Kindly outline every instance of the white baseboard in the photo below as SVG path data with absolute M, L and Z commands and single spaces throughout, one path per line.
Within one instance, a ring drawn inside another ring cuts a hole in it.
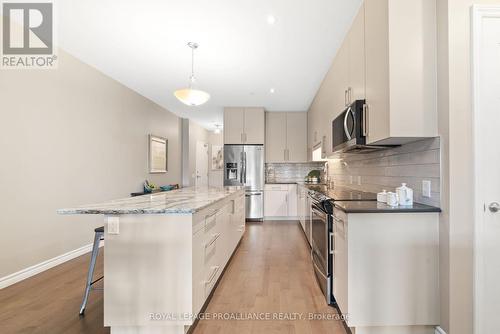
M 52 268 L 58 265 L 73 259 L 89 252 L 92 250 L 92 243 L 53 258 L 42 262 L 19 271 L 14 273 L 0 278 L 0 290 L 35 275 Z M 101 241 L 100 247 L 102 247 L 104 241 Z
M 446 332 L 439 326 L 438 325 L 435 329 L 435 334 L 446 334 Z

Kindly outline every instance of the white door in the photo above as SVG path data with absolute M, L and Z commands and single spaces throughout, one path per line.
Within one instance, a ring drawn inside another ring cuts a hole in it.
M 473 62 L 474 72 L 474 96 L 475 164 L 476 223 L 475 252 L 475 334 L 493 334 L 500 333 L 500 318 L 498 314 L 500 307 L 500 234 L 500 195 L 500 154 L 497 146 L 500 140 L 500 6 L 495 7 L 474 7 L 473 42 L 474 58 Z
M 196 147 L 196 157 L 195 186 L 208 186 L 208 144 L 201 142 L 197 142 Z

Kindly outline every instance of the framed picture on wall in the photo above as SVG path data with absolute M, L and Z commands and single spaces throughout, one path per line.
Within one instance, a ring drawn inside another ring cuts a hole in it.
M 166 173 L 168 165 L 168 140 L 165 138 L 153 135 L 149 135 L 149 173 Z
M 212 145 L 211 156 L 211 169 L 214 170 L 222 170 L 223 168 L 223 147 L 220 145 Z

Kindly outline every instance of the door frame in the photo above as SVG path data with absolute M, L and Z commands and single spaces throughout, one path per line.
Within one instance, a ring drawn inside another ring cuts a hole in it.
M 479 334 L 480 326 L 481 303 L 482 301 L 479 287 L 482 277 L 482 269 L 483 250 L 481 246 L 481 242 L 484 231 L 482 222 L 484 218 L 484 213 L 486 209 L 485 201 L 481 196 L 484 184 L 481 171 L 477 157 L 484 148 L 480 147 L 478 139 L 481 134 L 478 123 L 480 108 L 480 78 L 481 62 L 479 61 L 481 54 L 481 44 L 483 31 L 482 26 L 482 22 L 484 18 L 500 18 L 500 5 L 473 5 L 471 8 L 471 54 L 472 86 L 472 96 L 473 150 L 473 155 L 474 163 L 473 167 L 474 199 L 474 232 L 473 259 L 474 265 L 473 282 L 473 326 L 475 334 Z
M 199 152 L 199 146 L 203 146 L 204 150 L 206 148 L 207 155 L 206 158 L 206 167 L 205 167 L 207 172 L 206 175 L 207 186 L 208 186 L 209 178 L 209 152 L 210 154 L 209 148 L 209 144 L 203 141 L 198 141 L 196 142 L 195 153 L 195 171 L 194 169 L 195 174 L 194 185 L 199 187 L 198 182 L 198 172 L 199 168 L 198 159 L 201 152 Z

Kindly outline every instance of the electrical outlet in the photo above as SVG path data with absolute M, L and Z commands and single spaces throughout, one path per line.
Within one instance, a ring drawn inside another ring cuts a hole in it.
M 430 198 L 431 196 L 431 181 L 427 180 L 423 180 L 422 183 L 422 196 L 425 197 Z
M 107 222 L 108 234 L 112 234 L 117 235 L 119 234 L 119 217 L 114 216 L 110 216 L 109 218 L 108 216 Z

